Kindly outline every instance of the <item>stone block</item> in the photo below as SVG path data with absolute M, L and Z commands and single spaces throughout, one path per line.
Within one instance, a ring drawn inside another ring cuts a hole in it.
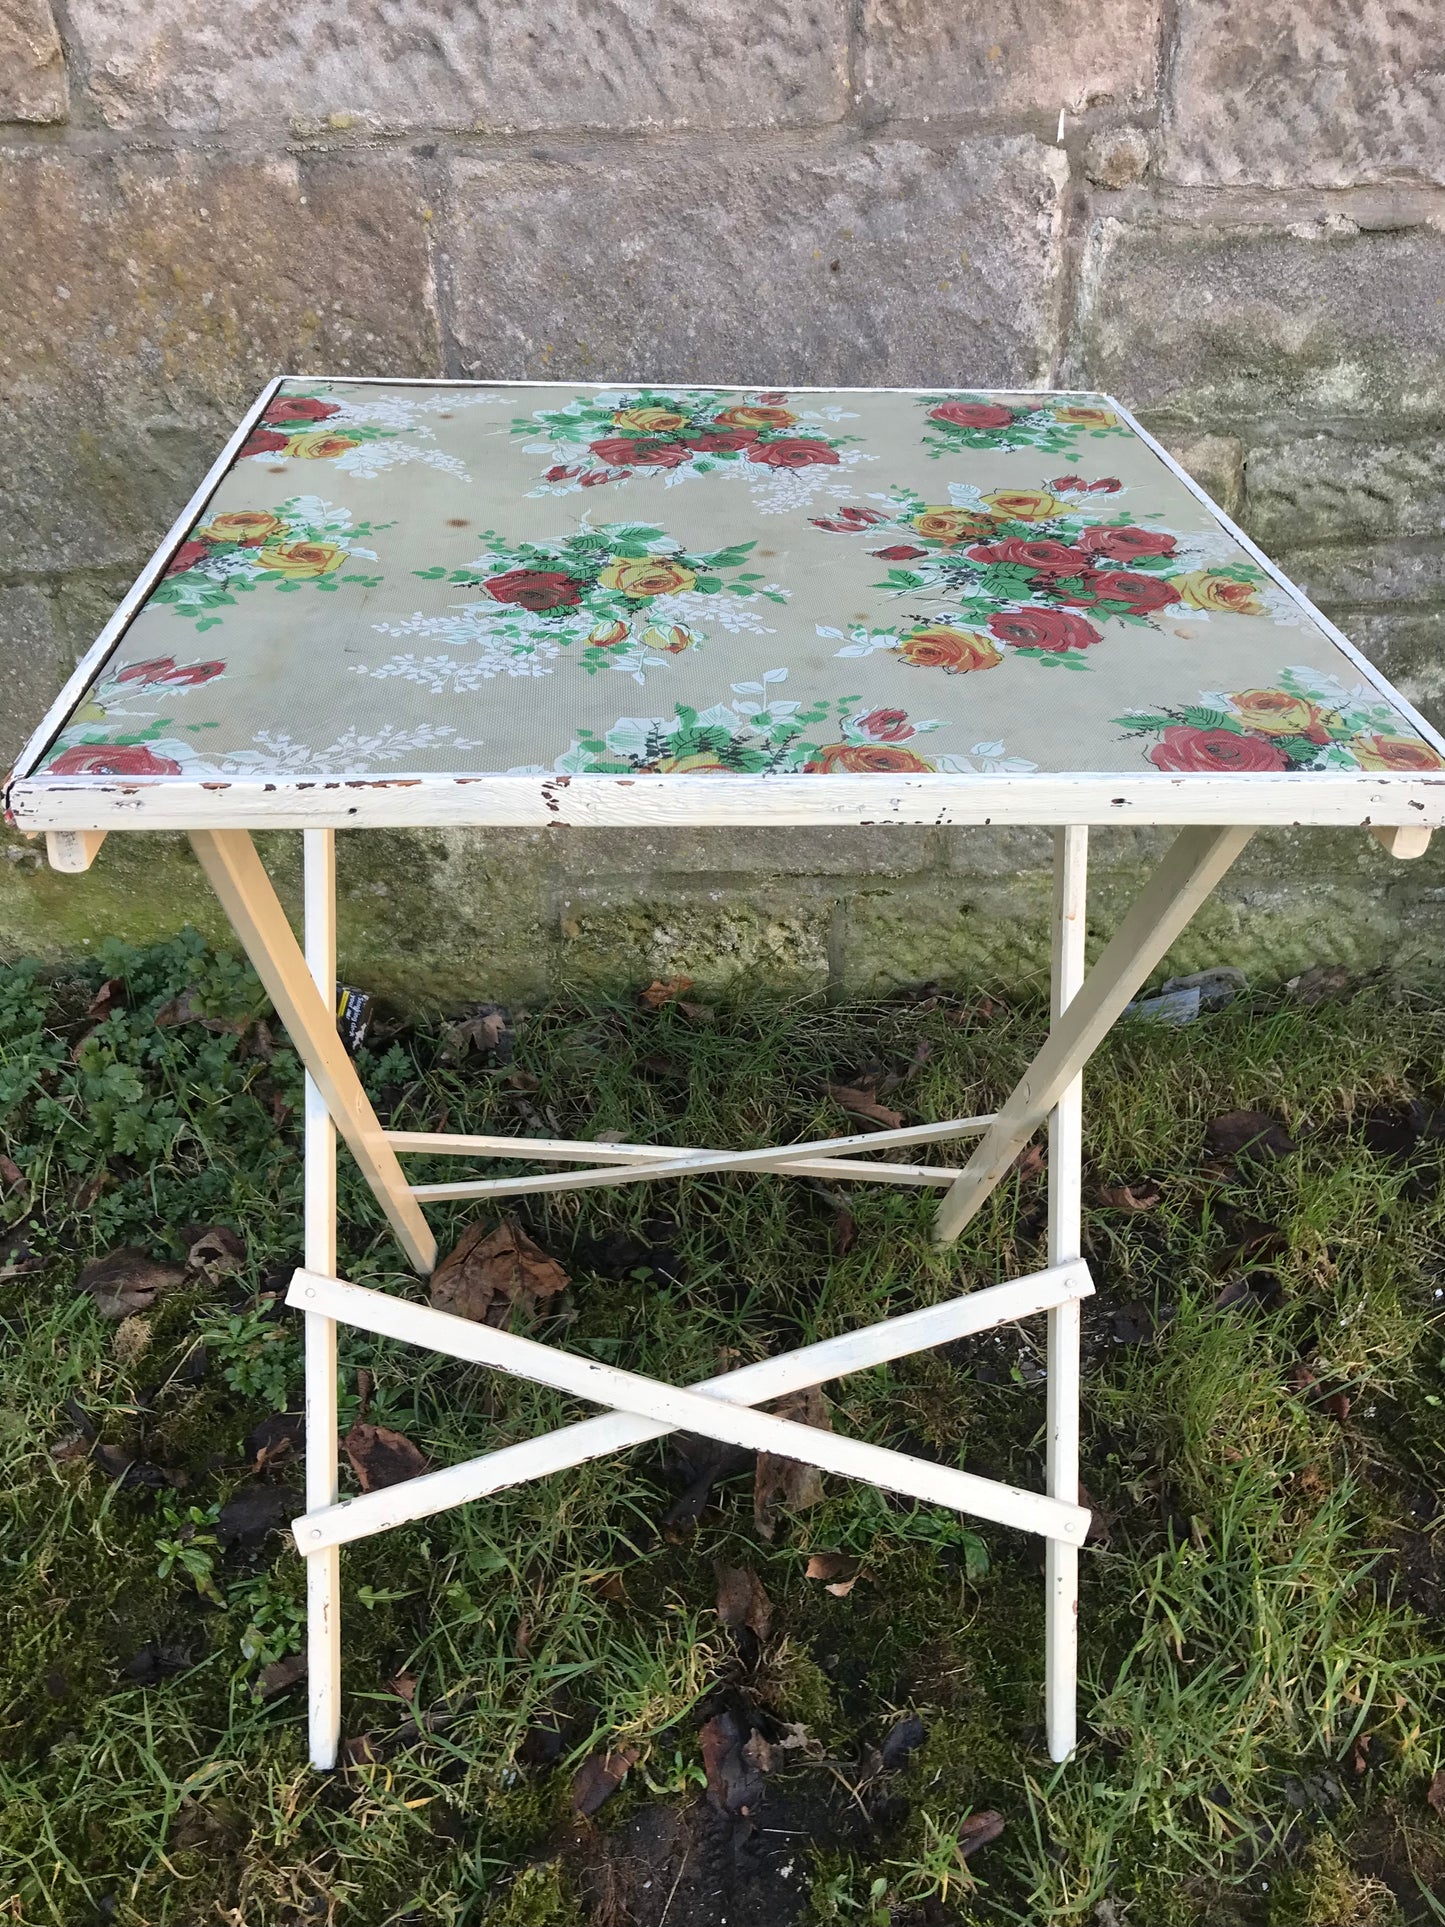
M 721 990 L 755 981 L 820 988 L 828 983 L 836 895 L 823 883 L 808 889 L 796 883 L 787 888 L 682 887 L 664 880 L 644 889 L 587 885 L 565 894 L 560 903 L 561 969 L 568 981 L 609 989 L 629 989 L 659 978 L 686 975 L 704 990 Z
M 1437 0 L 1270 0 L 1179 0 L 1160 165 L 1164 177 L 1188 185 L 1334 188 L 1411 176 L 1445 182 L 1445 38 Z
M 1152 97 L 1160 16 L 1159 0 L 1061 0 L 1046 8 L 1021 0 L 1005 0 L 988 7 L 951 0 L 863 0 L 859 68 L 864 96 L 881 112 L 904 119 L 1035 113 L 1054 119 L 1062 108 L 1075 115 L 1095 106 L 1134 106 Z
M 69 117 L 68 84 L 64 54 L 49 0 L 0 0 L 0 122 L 45 123 L 63 122 Z
M 1267 549 L 1335 541 L 1350 544 L 1403 536 L 1432 535 L 1445 526 L 1445 448 L 1435 436 L 1408 442 L 1380 441 L 1326 430 L 1251 451 L 1245 466 L 1249 532 Z
M 1245 460 L 1243 443 L 1236 437 L 1206 433 L 1173 434 L 1166 427 L 1158 436 L 1170 453 L 1221 509 L 1232 517 L 1237 516 L 1243 504 L 1245 480 Z
M 0 513 L 0 571 L 33 571 L 135 562 L 158 540 L 263 382 L 281 370 L 408 374 L 436 373 L 441 351 L 430 277 L 426 203 L 407 157 L 352 154 L 244 160 L 189 153 L 95 155 L 39 147 L 1 155 L 0 228 L 0 378 L 11 414 L 11 441 L 27 459 L 6 465 Z
M 806 0 L 762 9 L 746 0 L 705 0 L 684 7 L 655 0 L 553 0 L 543 7 L 512 0 L 458 7 L 447 0 L 359 0 L 342 7 L 325 0 L 249 0 L 245 7 L 207 12 L 180 0 L 70 0 L 70 18 L 85 56 L 87 94 L 106 124 L 125 131 L 153 127 L 203 133 L 270 126 L 308 131 L 519 130 L 787 125 L 837 120 L 846 104 L 847 0 Z
M 56 627 L 53 598 L 37 585 L 23 583 L 0 587 L 0 771 L 6 771 L 74 664 Z
M 1351 641 L 1437 729 L 1445 731 L 1445 609 L 1355 615 L 1347 629 Z
M 1089 237 L 1082 283 L 1082 314 L 1072 382 L 1112 392 L 1128 403 L 1213 432 L 1272 415 L 1306 424 L 1318 416 L 1436 418 L 1445 405 L 1445 233 L 1424 225 L 1367 233 L 1340 219 L 1285 228 L 1152 219 L 1126 222 L 1109 215 L 1095 221 Z
M 1274 558 L 1297 585 L 1350 635 L 1352 611 L 1369 612 L 1387 604 L 1395 608 L 1426 607 L 1445 602 L 1445 545 L 1437 541 L 1405 541 L 1281 550 Z
M 1148 169 L 1151 153 L 1150 139 L 1144 130 L 1136 126 L 1126 126 L 1102 129 L 1089 140 L 1083 153 L 1083 168 L 1088 179 L 1096 185 L 1120 191 L 1142 180 Z
M 1029 138 L 998 138 L 932 147 L 910 139 L 825 138 L 799 146 L 614 149 L 604 168 L 590 151 L 545 152 L 525 163 L 475 155 L 454 162 L 452 207 L 446 226 L 453 324 L 463 366 L 470 376 L 639 377 L 778 384 L 1026 385 L 1044 376 L 1054 337 L 1064 155 Z

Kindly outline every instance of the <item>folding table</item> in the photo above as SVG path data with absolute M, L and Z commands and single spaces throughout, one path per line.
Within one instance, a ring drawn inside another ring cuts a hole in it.
M 1077 1558 L 1089 1515 L 1077 1502 L 1080 1302 L 1093 1290 L 1081 1253 L 1081 1074 L 1085 1063 L 1259 825 L 1365 826 L 1395 857 L 1417 856 L 1445 817 L 1445 743 L 1114 400 L 1104 395 L 285 379 L 266 388 L 30 741 L 6 791 L 11 821 L 46 838 L 56 868 L 85 870 L 109 831 L 184 830 L 305 1064 L 305 1261 L 287 1295 L 306 1318 L 306 1511 L 293 1528 L 308 1567 L 311 1755 L 319 1768 L 335 1763 L 340 1715 L 339 1546 L 680 1428 L 788 1457 L 1042 1536 L 1046 1543 L 1046 1720 L 1055 1760 L 1075 1745 Z M 735 1150 L 388 1131 L 378 1121 L 335 1030 L 334 831 L 380 827 L 715 825 L 1044 825 L 1054 829 L 1052 1030 L 998 1113 L 765 1148 Z M 335 1134 L 339 1131 L 419 1275 L 437 1255 L 423 1206 L 745 1170 L 937 1188 L 936 1239 L 952 1242 L 1042 1125 L 1050 1128 L 1048 1268 L 678 1389 L 336 1278 Z M 1030 1493 L 760 1410 L 788 1392 L 1038 1312 L 1049 1319 L 1045 1490 Z M 347 1502 L 338 1501 L 336 1329 L 342 1322 L 556 1387 L 603 1407 L 604 1415 Z M 1086 845 L 1091 826 L 1174 825 L 1173 846 L 1085 974 Z M 297 941 L 250 839 L 262 827 L 304 833 L 304 946 Z M 527 1174 L 411 1184 L 401 1160 L 434 1152 L 533 1167 Z M 960 1167 L 894 1160 L 895 1151 L 974 1137 Z

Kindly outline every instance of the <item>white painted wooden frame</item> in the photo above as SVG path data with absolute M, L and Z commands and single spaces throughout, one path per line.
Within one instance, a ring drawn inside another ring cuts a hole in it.
M 1183 829 L 1090 973 L 1083 972 L 1088 830 L 1074 824 L 1056 832 L 1052 1020 L 1049 1037 L 999 1113 L 743 1151 L 382 1129 L 338 1038 L 326 990 L 335 983 L 334 839 L 331 829 L 309 830 L 304 841 L 304 948 L 296 939 L 245 829 L 192 831 L 196 852 L 306 1065 L 306 1260 L 287 1296 L 306 1319 L 307 1509 L 293 1527 L 308 1568 L 310 1753 L 316 1767 L 334 1766 L 340 1734 L 339 1548 L 346 1543 L 683 1428 L 751 1449 L 777 1453 L 1044 1537 L 1046 1550 L 1045 1720 L 1050 1756 L 1063 1761 L 1075 1745 L 1078 1556 L 1089 1515 L 1078 1503 L 1079 1303 L 1093 1290 L 1081 1254 L 1081 1075 L 1085 1061 L 1251 835 L 1249 828 Z M 420 1207 L 427 1202 L 511 1197 L 736 1170 L 943 1188 L 935 1235 L 951 1242 L 1002 1178 L 1029 1137 L 1047 1120 L 1050 1129 L 1049 1268 L 680 1389 L 336 1279 L 335 1134 L 344 1138 L 417 1272 L 430 1272 L 437 1249 Z M 1032 1493 L 753 1410 L 788 1392 L 1043 1311 L 1049 1319 L 1045 1491 Z M 338 1499 L 336 1335 L 340 1322 L 528 1378 L 605 1406 L 608 1414 L 343 1503 Z M 413 1185 L 398 1160 L 420 1153 L 584 1167 L 513 1177 Z M 886 1161 L 878 1153 L 966 1137 L 980 1140 L 964 1167 Z

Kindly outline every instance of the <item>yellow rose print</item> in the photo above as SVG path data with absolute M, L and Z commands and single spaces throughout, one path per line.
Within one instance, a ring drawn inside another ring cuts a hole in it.
M 1442 768 L 1442 759 L 1434 749 L 1419 739 L 1390 737 L 1375 733 L 1355 736 L 1346 745 L 1360 767 L 1368 770 L 1397 771 L 1435 770 Z
M 261 511 L 237 511 L 218 515 L 205 527 L 197 531 L 198 538 L 216 543 L 225 542 L 249 546 L 258 545 L 284 527 L 280 519 L 273 514 Z
M 613 424 L 619 431 L 637 434 L 654 434 L 674 430 L 684 425 L 686 417 L 678 412 L 655 406 L 626 408 L 615 415 Z
M 666 557 L 647 557 L 634 559 L 618 559 L 602 570 L 598 579 L 602 587 L 615 590 L 632 599 L 644 599 L 665 594 L 692 590 L 697 580 L 694 571 Z
M 1198 570 L 1170 579 L 1185 604 L 1204 610 L 1255 616 L 1265 613 L 1255 585 L 1206 570 Z
M 299 541 L 261 548 L 257 558 L 262 567 L 296 580 L 316 579 L 339 568 L 346 558 L 346 551 L 331 543 Z
M 653 625 L 645 630 L 641 639 L 644 646 L 670 653 L 680 653 L 690 646 L 695 638 L 686 630 L 677 626 L 661 626 Z
M 1001 490 L 982 497 L 983 501 L 999 516 L 1010 520 L 1031 521 L 1045 521 L 1067 512 L 1066 504 L 1050 492 L 1039 490 Z
M 628 641 L 630 637 L 629 624 L 620 620 L 610 620 L 598 624 L 587 634 L 586 641 L 589 646 L 604 648 L 616 647 Z
M 950 674 L 966 673 L 993 668 L 1001 662 L 1002 654 L 988 637 L 978 632 L 958 629 L 949 625 L 933 625 L 912 631 L 901 639 L 896 653 L 912 667 L 939 668 Z
M 949 544 L 982 537 L 993 532 L 995 525 L 992 518 L 973 511 L 947 507 L 926 507 L 910 517 L 910 523 L 919 535 L 935 541 Z
M 1339 724 L 1339 717 L 1302 697 L 1277 689 L 1252 689 L 1232 694 L 1230 701 L 1238 717 L 1249 728 L 1264 735 L 1302 736 L 1313 730 Z
M 327 459 L 339 456 L 360 445 L 358 438 L 318 430 L 306 432 L 293 437 L 288 441 L 286 453 L 291 456 L 309 459 Z
M 1096 428 L 1113 428 L 1119 426 L 1118 416 L 1110 410 L 1084 405 L 1071 405 L 1054 409 L 1054 417 L 1057 422 L 1074 426 Z
M 795 413 L 781 406 L 768 404 L 733 405 L 720 411 L 715 418 L 716 425 L 723 428 L 766 429 L 792 426 L 798 419 Z

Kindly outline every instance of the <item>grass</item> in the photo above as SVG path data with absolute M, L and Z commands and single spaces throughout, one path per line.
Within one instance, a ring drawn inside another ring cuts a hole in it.
M 299 1072 L 247 970 L 189 937 L 142 953 L 113 948 L 80 980 L 0 972 L 0 1123 L 10 1174 L 0 1350 L 0 1917 L 41 1927 L 441 1923 L 446 1927 L 692 1927 L 693 1922 L 1094 1923 L 1108 1927 L 1327 1927 L 1445 1920 L 1445 1824 L 1425 1795 L 1445 1756 L 1445 1321 L 1444 1008 L 1384 982 L 1316 1007 L 1259 995 L 1180 1031 L 1120 1030 L 1088 1075 L 1087 1250 L 1100 1290 L 1087 1307 L 1084 1475 L 1099 1527 L 1084 1557 L 1082 1748 L 1060 1771 L 1041 1750 L 1042 1554 L 1036 1542 L 828 1479 L 822 1501 L 759 1538 L 747 1466 L 719 1479 L 693 1529 L 663 1523 L 690 1474 L 676 1446 L 653 1445 L 354 1546 L 344 1554 L 346 1734 L 370 1737 L 336 1776 L 308 1770 L 301 1690 L 256 1699 L 261 1670 L 302 1645 L 303 1572 L 281 1534 L 230 1536 L 227 1501 L 298 1477 L 294 1462 L 257 1473 L 242 1441 L 261 1419 L 299 1403 L 300 1346 L 275 1296 L 300 1253 Z M 360 1059 L 376 1101 L 397 1126 L 751 1144 L 847 1129 L 824 1082 L 916 1064 L 894 1101 L 917 1119 L 989 1108 L 1038 1043 L 1042 1008 L 933 999 L 849 1006 L 752 996 L 691 1017 L 676 1007 L 550 1007 L 519 1021 L 514 1068 L 464 1054 L 442 1027 L 401 1026 Z M 1044 1182 L 1011 1178 L 950 1253 L 929 1244 L 928 1195 L 736 1175 L 528 1202 L 521 1219 L 573 1281 L 544 1338 L 678 1383 L 1042 1264 Z M 835 1427 L 1022 1483 L 1038 1483 L 1043 1409 L 1041 1320 L 830 1385 Z M 399 1430 L 442 1464 L 577 1416 L 560 1395 L 344 1332 L 344 1411 Z M 125 1324 L 105 1323 L 75 1281 L 84 1259 L 125 1243 L 180 1261 L 192 1226 L 222 1222 L 247 1241 L 239 1273 L 195 1274 Z M 703 1720 L 730 1708 L 780 1745 L 755 1832 L 700 1805 Z M 343 1273 L 403 1293 L 419 1289 L 342 1156 Z M 1208 1120 L 1241 1108 L 1271 1111 L 1300 1148 L 1268 1162 L 1211 1156 Z M 767 1638 L 724 1630 L 715 1611 L 718 1564 L 752 1566 L 774 1605 Z M 627 1748 L 637 1763 L 592 1820 L 573 1813 L 572 1773 L 597 1750 Z M 853 1554 L 862 1574 L 842 1598 L 804 1575 L 814 1550 Z M 890 1771 L 868 1749 L 916 1712 L 923 1742 Z M 1101 1189 L 1153 1180 L 1160 1202 L 1136 1213 L 1098 1202 Z M 968 1819 L 993 1809 L 1005 1830 L 977 1855 L 960 1850 Z M 163 1022 L 183 992 L 209 1021 Z M 416 1177 L 458 1175 L 454 1161 L 413 1159 Z M 86 1015 L 103 978 L 118 979 L 107 1013 Z M 434 1215 L 444 1249 L 468 1214 Z

